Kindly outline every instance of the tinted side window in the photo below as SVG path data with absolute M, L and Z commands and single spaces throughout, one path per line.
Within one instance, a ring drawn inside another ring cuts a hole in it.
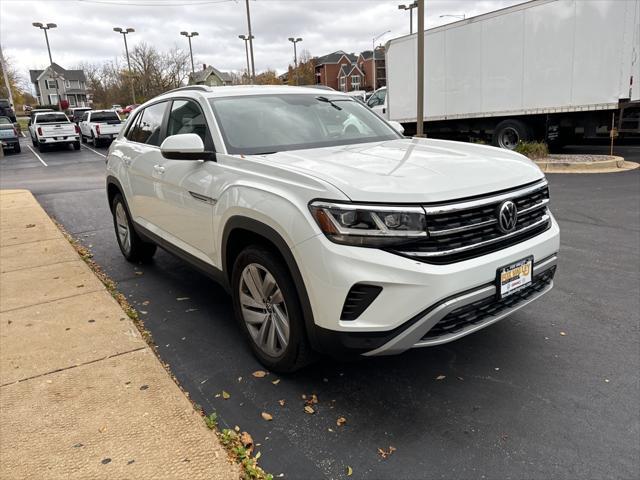
M 184 100 L 176 100 L 173 103 L 169 117 L 167 129 L 167 136 L 189 133 L 194 133 L 200 136 L 203 142 L 206 142 L 207 132 L 207 123 L 201 110 L 195 102 Z
M 136 126 L 136 131 L 135 136 L 132 140 L 142 143 L 158 146 L 160 145 L 160 135 L 164 111 L 166 107 L 166 102 L 162 102 L 145 108 L 141 113 L 141 120 Z
M 135 138 L 137 131 L 137 124 L 139 123 L 141 116 L 141 112 L 140 112 L 135 116 L 137 117 L 133 118 L 131 123 L 125 136 L 128 140 L 132 141 L 136 141 Z

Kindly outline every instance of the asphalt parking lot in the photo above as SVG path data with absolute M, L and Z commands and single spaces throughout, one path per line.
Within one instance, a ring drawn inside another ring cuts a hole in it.
M 594 175 L 549 175 L 553 210 L 562 228 L 562 244 L 555 288 L 549 295 L 498 324 L 445 346 L 416 350 L 399 356 L 344 363 L 325 360 L 292 376 L 255 378 L 250 373 L 261 368 L 250 352 L 233 320 L 230 298 L 212 281 L 161 250 L 147 267 L 128 264 L 118 251 L 104 189 L 104 148 L 48 151 L 36 158 L 23 141 L 23 152 L 0 159 L 0 188 L 30 188 L 47 211 L 82 241 L 142 315 L 158 346 L 160 355 L 194 401 L 208 412 L 217 411 L 223 428 L 237 425 L 251 433 L 261 452 L 260 464 L 269 472 L 289 478 L 343 478 L 348 465 L 356 478 L 640 478 L 640 331 L 640 171 Z M 305 414 L 302 395 L 317 394 L 316 414 Z M 640 145 L 618 149 L 629 160 L 640 161 Z M 601 153 L 605 147 L 572 147 L 569 152 Z M 396 448 L 385 460 L 377 450 Z M 263 421 L 261 411 L 273 414 L 273 422 Z M 335 424 L 340 416 L 347 420 L 343 427 Z M 227 400 L 220 395 L 223 389 L 231 395 Z

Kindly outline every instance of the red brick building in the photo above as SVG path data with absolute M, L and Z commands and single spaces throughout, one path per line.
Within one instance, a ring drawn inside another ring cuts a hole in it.
M 365 90 L 373 90 L 386 85 L 386 73 L 384 53 L 384 47 L 377 47 L 375 53 L 376 76 L 374 89 L 373 80 L 373 59 L 371 50 L 364 51 L 357 55 L 340 50 L 318 58 L 315 69 L 315 83 L 325 85 L 340 91 Z

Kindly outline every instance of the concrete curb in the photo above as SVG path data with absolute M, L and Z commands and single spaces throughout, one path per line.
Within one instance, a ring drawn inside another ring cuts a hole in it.
M 546 173 L 609 173 L 622 172 L 639 168 L 640 164 L 633 162 L 625 161 L 624 157 L 614 156 L 605 160 L 591 161 L 573 161 L 569 162 L 551 158 L 538 159 L 533 161 Z
M 231 463 L 216 434 L 205 426 L 203 419 L 170 376 L 121 307 L 40 206 L 31 193 L 25 190 L 2 190 L 0 194 L 0 402 L 0 439 L 0 478 L 146 478 L 239 479 L 240 467 Z

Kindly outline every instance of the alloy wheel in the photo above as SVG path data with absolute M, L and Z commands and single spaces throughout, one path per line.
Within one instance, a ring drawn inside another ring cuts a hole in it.
M 239 293 L 242 316 L 248 330 L 257 347 L 266 354 L 272 357 L 278 357 L 283 353 L 289 343 L 290 333 L 290 325 L 288 313 L 282 292 L 273 275 L 262 265 L 255 263 L 251 263 L 242 270 L 239 288 Z
M 115 215 L 116 219 L 117 231 L 118 238 L 123 249 L 127 254 L 130 253 L 131 247 L 130 229 L 126 213 L 123 205 L 121 202 L 117 202 L 115 209 Z

